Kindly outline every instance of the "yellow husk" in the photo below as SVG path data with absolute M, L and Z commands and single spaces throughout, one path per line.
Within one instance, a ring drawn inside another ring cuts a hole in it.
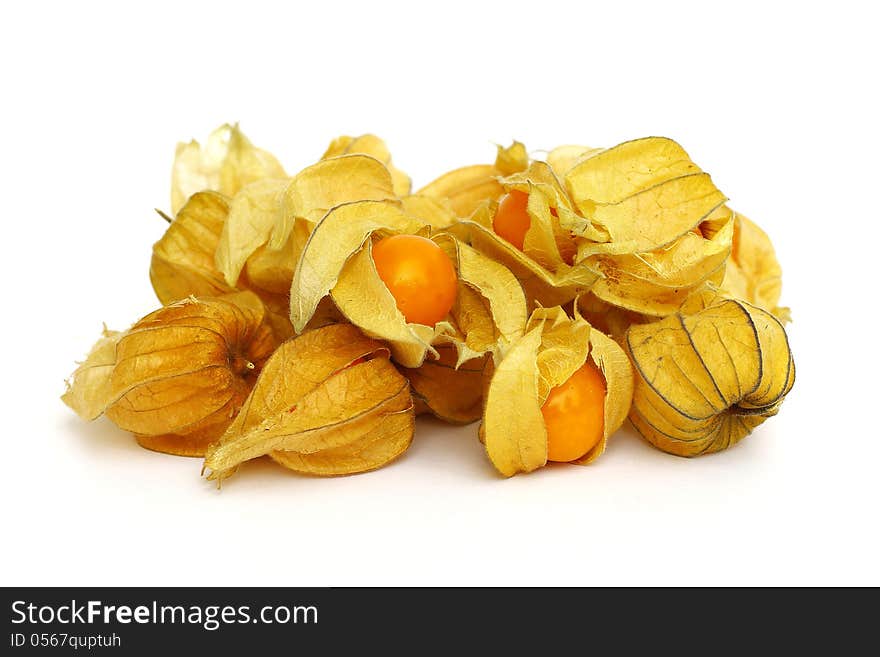
M 606 149 L 585 146 L 581 145 L 564 145 L 552 149 L 547 155 L 546 162 L 552 168 L 556 175 L 561 178 L 578 163 L 584 159 L 602 151 Z
M 495 205 L 484 205 L 476 210 L 469 219 L 460 223 L 469 230 L 469 238 L 473 247 L 488 257 L 501 263 L 513 272 L 521 284 L 532 307 L 536 305 L 548 307 L 567 303 L 591 288 L 599 276 L 581 264 L 570 265 L 577 249 L 577 243 L 564 223 L 578 226 L 580 231 L 596 239 L 603 239 L 604 235 L 585 219 L 575 214 L 563 188 L 548 165 L 542 162 L 533 162 L 526 171 L 516 173 L 501 180 L 502 187 L 506 192 L 515 189 L 529 194 L 527 210 L 532 223 L 525 235 L 522 251 L 495 233 L 492 224 L 496 209 Z M 559 215 L 552 215 L 551 208 Z
M 420 402 L 423 412 L 427 412 L 442 420 L 454 424 L 467 424 L 480 419 L 482 413 L 483 393 L 484 389 L 493 369 L 493 362 L 490 356 L 469 360 L 457 366 L 458 356 L 453 346 L 442 346 L 437 348 L 438 358 L 425 360 L 421 367 L 412 369 L 406 368 L 398 368 L 410 382 L 414 399 Z
M 753 222 L 741 214 L 734 213 L 735 217 L 733 240 L 733 249 L 727 262 L 723 285 L 724 290 L 733 297 L 740 298 L 774 314 L 784 322 L 790 320 L 790 312 L 788 308 L 778 306 L 781 294 L 782 280 L 782 272 L 771 241 L 764 231 Z
M 192 194 L 203 191 L 212 190 L 231 197 L 245 186 L 263 178 L 280 178 L 286 175 L 282 166 L 273 155 L 254 146 L 240 130 L 237 125 L 226 124 L 212 132 L 203 147 L 196 141 L 178 144 L 172 170 L 171 203 L 172 214 L 177 214 Z
M 526 169 L 528 165 L 528 155 L 524 145 L 515 141 L 509 148 L 498 147 L 495 164 L 491 164 L 467 166 L 447 172 L 418 191 L 417 195 L 446 200 L 458 217 L 468 217 L 480 206 L 488 201 L 497 200 L 505 191 L 498 178 Z
M 664 316 L 678 311 L 688 296 L 698 290 L 707 282 L 717 286 L 721 283 L 730 251 L 734 225 L 730 212 L 709 240 L 694 232 L 688 232 L 666 247 L 651 252 L 616 255 L 596 255 L 583 259 L 583 265 L 601 277 L 591 289 L 593 295 L 611 305 L 650 316 Z
M 119 427 L 136 434 L 139 442 L 146 447 L 179 455 L 202 455 L 208 444 L 220 436 L 238 411 L 263 364 L 278 343 L 266 322 L 263 304 L 252 292 L 242 292 L 213 298 L 187 299 L 165 307 L 146 316 L 124 333 L 105 332 L 86 360 L 74 373 L 62 399 L 84 419 L 91 420 L 104 414 Z
M 614 341 L 591 328 L 581 317 L 569 318 L 562 308 L 537 309 L 530 318 L 525 336 L 514 344 L 496 367 L 487 392 L 481 433 L 489 458 L 503 476 L 532 471 L 547 463 L 547 435 L 541 408 L 551 389 L 562 384 L 589 359 L 599 367 L 606 380 L 605 422 L 603 441 L 574 463 L 589 464 L 604 452 L 608 437 L 617 430 L 627 416 L 632 396 L 632 374 L 629 362 L 622 350 Z
M 414 428 L 412 401 L 408 381 L 389 363 L 387 350 L 379 343 L 368 338 L 351 325 L 337 324 L 307 332 L 282 344 L 269 360 L 240 413 L 218 443 L 207 452 L 205 463 L 209 479 L 221 479 L 231 475 L 241 463 L 267 454 L 283 465 L 297 471 L 319 475 L 351 474 L 377 468 L 400 455 L 410 443 Z
M 322 160 L 298 173 L 292 180 L 285 191 L 279 220 L 273 228 L 269 240 L 269 247 L 276 250 L 281 248 L 289 238 L 297 221 L 306 221 L 313 225 L 320 221 L 329 210 L 343 204 L 364 200 L 387 200 L 396 198 L 392 176 L 383 163 L 371 156 L 360 154 L 350 154 Z
M 172 221 L 162 238 L 154 244 L 150 270 L 150 279 L 157 297 L 166 305 L 191 296 L 202 297 L 218 296 L 244 290 L 254 291 L 264 303 L 269 322 L 280 340 L 292 334 L 287 297 L 293 266 L 290 261 L 277 262 L 259 249 L 248 265 L 255 264 L 253 281 L 248 275 L 237 276 L 234 284 L 228 284 L 216 265 L 216 257 L 230 212 L 230 200 L 217 192 L 206 191 L 194 194 Z M 258 187 L 275 183 L 274 179 L 253 183 Z
M 343 155 L 356 154 L 365 154 L 373 157 L 385 165 L 392 177 L 395 195 L 402 197 L 408 195 L 411 190 L 411 181 L 408 175 L 393 165 L 390 152 L 383 140 L 373 134 L 366 134 L 358 137 L 342 136 L 331 142 L 321 159 L 323 160 Z
M 258 180 L 241 189 L 231 201 L 229 213 L 216 248 L 216 269 L 222 273 L 227 285 L 236 286 L 244 269 L 250 282 L 249 287 L 257 286 L 277 294 L 285 294 L 289 291 L 296 263 L 316 222 L 331 208 L 344 203 L 367 199 L 385 199 L 394 197 L 392 176 L 386 166 L 373 157 L 355 152 L 323 160 L 305 169 L 292 178 Z
M 430 226 L 406 213 L 398 203 L 389 201 L 363 201 L 335 207 L 316 226 L 302 255 L 291 288 L 291 320 L 297 331 L 309 322 L 319 301 L 329 294 L 343 316 L 370 336 L 388 342 L 395 361 L 404 367 L 417 368 L 423 363 L 427 354 L 436 355 L 435 344 L 453 344 L 457 349 L 459 363 L 481 356 L 490 351 L 502 350 L 521 335 L 526 314 L 523 294 L 514 277 L 502 266 L 484 257 L 452 236 L 440 233 L 431 238 L 452 258 L 459 280 L 458 300 L 448 318 L 432 327 L 406 322 L 393 297 L 379 277 L 372 258 L 373 235 L 377 239 L 390 234 L 430 234 Z
M 195 193 L 180 210 L 160 240 L 154 245 L 150 268 L 150 279 L 157 297 L 164 305 L 192 296 L 217 296 L 235 291 L 235 287 L 227 283 L 215 266 L 215 253 L 229 210 L 229 200 L 217 192 L 206 191 Z
M 636 382 L 630 418 L 637 430 L 651 443 L 664 451 L 681 456 L 694 456 L 726 449 L 741 440 L 768 417 L 775 415 L 794 382 L 794 364 L 782 323 L 771 314 L 744 301 L 723 300 L 691 315 L 676 314 L 654 323 L 633 326 L 626 332 L 625 345 L 636 372 Z
M 625 142 L 608 149 L 589 149 L 572 158 L 569 152 L 563 151 L 555 154 L 553 158 L 557 163 L 554 169 L 562 175 L 567 190 L 575 206 L 583 216 L 590 217 L 598 206 L 619 203 L 629 197 L 672 179 L 701 172 L 681 146 L 668 138 L 649 137 Z M 556 166 L 568 167 L 563 173 Z

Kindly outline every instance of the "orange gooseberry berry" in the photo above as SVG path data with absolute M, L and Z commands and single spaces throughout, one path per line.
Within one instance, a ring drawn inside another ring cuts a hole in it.
M 606 394 L 606 386 L 604 378 L 596 365 L 589 361 L 562 384 L 552 389 L 541 409 L 544 418 L 548 439 L 548 460 L 558 462 L 570 462 L 583 456 L 602 440 L 604 429 L 604 406 Z
M 509 242 L 519 250 L 523 249 L 525 235 L 532 222 L 527 212 L 528 193 L 513 189 L 501 198 L 493 220 L 493 228 L 496 234 Z
M 383 239 L 373 245 L 372 254 L 379 276 L 392 294 L 397 306 L 408 322 L 433 326 L 447 315 L 455 302 L 458 282 L 455 268 L 452 261 L 446 253 L 430 239 L 413 235 L 395 235 Z
M 525 235 L 531 224 L 531 220 L 527 208 L 529 194 L 513 188 L 499 200 L 499 204 L 493 219 L 493 228 L 496 234 L 508 241 L 519 250 L 523 249 Z M 558 217 L 557 210 L 551 206 L 550 210 L 551 216 Z

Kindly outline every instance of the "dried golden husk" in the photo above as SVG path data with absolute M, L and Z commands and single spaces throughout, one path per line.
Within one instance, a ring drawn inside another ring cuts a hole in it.
M 249 183 L 265 178 L 278 178 L 286 176 L 283 167 L 273 155 L 254 146 L 236 125 L 225 124 L 211 133 L 203 146 L 196 141 L 178 144 L 172 169 L 171 202 L 172 214 L 177 214 L 193 193 L 209 190 L 217 191 L 227 196 L 232 196 Z
M 625 346 L 637 375 L 630 418 L 636 429 L 652 444 L 662 450 L 680 456 L 694 456 L 723 450 L 740 441 L 768 417 L 775 415 L 794 382 L 795 368 L 784 328 L 774 315 L 743 301 L 727 299 L 690 315 L 676 314 L 654 323 L 632 326 L 626 333 Z
M 479 420 L 482 414 L 483 393 L 493 370 L 493 361 L 490 355 L 470 360 L 457 367 L 458 356 L 454 346 L 441 346 L 436 349 L 438 358 L 427 358 L 420 368 L 398 368 L 410 382 L 417 413 L 429 413 L 442 420 L 454 424 L 466 424 Z
M 598 279 L 590 291 L 594 296 L 611 305 L 648 316 L 661 317 L 677 312 L 688 297 L 706 285 L 719 286 L 723 280 L 734 232 L 734 215 L 725 205 L 710 214 L 712 229 L 708 240 L 700 230 L 689 231 L 665 247 L 649 252 L 614 255 L 598 254 L 586 257 L 578 263 L 597 275 Z
M 340 136 L 331 142 L 321 159 L 323 160 L 344 155 L 357 154 L 363 154 L 371 156 L 383 163 L 391 175 L 394 187 L 394 193 L 401 197 L 411 194 L 411 180 L 408 175 L 393 165 L 391 154 L 383 140 L 373 134 L 365 134 L 358 137 Z
M 733 213 L 735 218 L 732 253 L 726 264 L 726 270 L 722 287 L 731 296 L 745 300 L 756 306 L 774 314 L 784 322 L 790 319 L 790 309 L 778 305 L 780 299 L 782 283 L 782 272 L 772 244 L 766 233 L 753 222 L 741 214 Z
M 581 233 L 597 240 L 606 238 L 586 220 L 576 215 L 561 184 L 547 163 L 536 161 L 531 163 L 526 171 L 513 174 L 499 181 L 504 191 L 517 190 L 528 194 L 527 209 L 531 222 L 525 235 L 522 250 L 511 244 L 494 232 L 493 219 L 496 209 L 495 204 L 485 204 L 476 210 L 469 220 L 461 221 L 460 225 L 468 228 L 471 245 L 485 255 L 503 264 L 512 271 L 522 285 L 531 304 L 547 307 L 567 303 L 591 288 L 598 278 L 597 274 L 580 264 L 572 265 L 577 249 L 577 243 L 570 230 L 561 224 L 578 225 Z
M 658 319 L 611 305 L 589 293 L 577 299 L 577 308 L 579 312 L 590 324 L 594 328 L 611 337 L 621 345 L 625 334 L 631 325 L 649 323 Z M 712 295 L 713 302 L 717 300 L 716 296 Z
M 154 244 L 150 268 L 150 279 L 156 295 L 164 305 L 191 296 L 216 296 L 236 291 L 235 286 L 227 284 L 220 272 L 215 268 L 215 253 L 229 210 L 229 199 L 218 192 L 205 191 L 194 193 L 176 215 L 161 239 Z
M 260 297 L 266 307 L 267 318 L 279 339 L 292 336 L 287 295 L 292 275 L 292 266 L 273 274 L 281 280 L 281 285 L 262 286 L 245 275 L 238 278 L 234 284 L 227 283 L 223 275 L 216 267 L 215 256 L 230 210 L 230 199 L 218 192 L 206 191 L 193 194 L 171 223 L 162 238 L 154 244 L 150 270 L 150 279 L 158 299 L 166 305 L 191 296 L 212 297 L 244 290 L 251 290 Z M 267 284 L 270 277 L 267 273 L 258 279 L 259 283 Z M 262 265 L 264 260 L 258 258 L 257 263 Z
M 309 331 L 282 344 L 264 366 L 263 371 L 241 411 L 217 444 L 208 451 L 205 461 L 209 479 L 226 479 L 243 462 L 267 455 L 291 470 L 314 475 L 344 475 L 375 469 L 400 456 L 410 444 L 414 430 L 414 415 L 409 383 L 389 361 L 387 349 L 377 341 L 368 338 L 351 324 L 337 324 Z
M 633 376 L 630 363 L 620 346 L 611 339 L 593 328 L 580 316 L 570 318 L 560 307 L 536 310 L 530 318 L 525 335 L 512 346 L 496 366 L 486 396 L 481 436 L 492 464 L 503 476 L 511 476 L 519 472 L 529 472 L 546 465 L 548 452 L 546 430 L 541 409 L 551 389 L 562 384 L 589 359 L 598 366 L 606 381 L 607 393 L 605 403 L 604 434 L 602 442 L 574 463 L 584 465 L 592 462 L 604 452 L 608 438 L 626 419 L 632 398 Z
M 71 377 L 62 400 L 84 419 L 91 420 L 103 414 L 120 427 L 135 434 L 139 443 L 150 449 L 184 456 L 202 456 L 209 444 L 222 435 L 242 405 L 264 363 L 278 343 L 266 321 L 264 306 L 258 297 L 249 291 L 212 298 L 189 298 L 164 307 L 144 317 L 125 332 L 106 332 Z
M 305 220 L 312 228 L 332 208 L 347 203 L 363 200 L 381 200 L 396 199 L 392 175 L 383 163 L 371 156 L 362 154 L 349 154 L 322 160 L 298 173 L 292 180 L 285 192 L 280 219 L 272 229 L 268 244 L 271 249 L 280 249 L 290 237 L 297 223 Z
M 603 150 L 602 148 L 591 147 L 580 145 L 564 145 L 555 148 L 548 153 L 546 159 L 547 164 L 551 167 L 557 176 L 561 178 L 582 160 Z
M 418 191 L 417 195 L 446 200 L 459 218 L 468 217 L 479 207 L 489 201 L 496 200 L 504 193 L 504 189 L 498 179 L 526 169 L 528 165 L 529 157 L 524 145 L 516 141 L 506 149 L 498 145 L 495 163 L 491 164 L 466 166 L 447 172 Z
M 585 239 L 579 244 L 578 261 L 595 254 L 609 254 L 613 255 L 651 252 L 665 247 L 694 229 L 725 202 L 725 197 L 714 185 L 709 176 L 701 171 L 678 144 L 666 138 L 650 137 L 623 143 L 614 147 L 588 154 L 571 167 L 563 176 L 565 188 L 577 214 L 589 221 L 587 226 L 591 232 L 598 230 L 608 234 L 606 239 L 598 239 L 585 231 L 583 226 L 569 217 L 560 217 L 561 225 Z
M 400 203 L 388 201 L 363 201 L 337 206 L 321 220 L 312 233 L 299 261 L 290 292 L 290 317 L 295 330 L 301 332 L 311 319 L 320 301 L 330 295 L 343 316 L 370 336 L 388 342 L 396 362 L 405 367 L 420 368 L 428 353 L 437 357 L 435 345 L 452 344 L 457 350 L 459 364 L 504 348 L 521 336 L 526 316 L 525 297 L 514 276 L 502 265 L 483 256 L 451 235 L 442 233 L 431 235 L 430 226 L 405 212 Z M 393 297 L 379 277 L 372 258 L 372 241 L 392 234 L 420 234 L 429 237 L 448 253 L 456 269 L 459 285 L 456 302 L 447 318 L 432 327 L 406 322 Z
M 289 289 L 296 263 L 315 224 L 331 207 L 352 201 L 395 198 L 394 182 L 391 174 L 383 163 L 371 156 L 362 154 L 345 154 L 320 161 L 303 170 L 290 179 L 262 179 L 243 188 L 234 196 L 216 249 L 215 264 L 229 286 L 236 285 L 244 270 L 252 283 L 277 294 L 286 294 Z

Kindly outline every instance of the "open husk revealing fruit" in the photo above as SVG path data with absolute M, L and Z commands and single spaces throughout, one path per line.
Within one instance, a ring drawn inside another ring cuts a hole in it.
M 601 440 L 591 449 L 573 462 L 582 465 L 590 463 L 603 453 L 609 436 L 626 420 L 632 398 L 633 378 L 630 363 L 622 349 L 611 339 L 594 329 L 578 315 L 571 319 L 560 307 L 536 310 L 530 318 L 525 335 L 510 348 L 496 367 L 487 391 L 483 421 L 480 430 L 489 458 L 497 470 L 505 476 L 532 471 L 545 465 L 548 459 L 548 434 L 542 407 L 553 389 L 563 384 L 587 363 L 597 366 L 605 382 L 604 419 Z
M 625 336 L 625 346 L 637 374 L 630 419 L 641 435 L 659 449 L 680 456 L 694 456 L 723 450 L 740 441 L 767 418 L 777 413 L 782 402 L 794 383 L 795 370 L 784 327 L 773 314 L 742 301 L 727 298 L 690 315 L 674 314 L 660 321 L 630 327 Z
M 414 431 L 414 416 L 409 384 L 389 361 L 387 349 L 349 324 L 336 324 L 308 331 L 283 343 L 267 362 L 254 388 L 235 420 L 217 444 L 208 451 L 205 461 L 208 478 L 220 480 L 231 475 L 242 462 L 266 455 L 291 470 L 314 475 L 344 475 L 375 469 L 398 457 L 409 447 Z
M 208 445 L 222 435 L 242 405 L 263 365 L 277 344 L 273 332 L 265 321 L 265 310 L 260 299 L 248 291 L 220 297 L 182 300 L 151 313 L 124 332 L 106 332 L 72 376 L 62 400 L 84 419 L 92 420 L 103 414 L 121 428 L 135 434 L 139 443 L 146 448 L 182 456 L 203 456 Z
M 405 211 L 399 203 L 391 201 L 362 201 L 338 206 L 326 214 L 313 231 L 299 261 L 291 288 L 290 318 L 296 332 L 304 331 L 321 301 L 329 295 L 343 316 L 370 336 L 388 342 L 394 360 L 404 367 L 417 368 L 424 362 L 427 354 L 438 357 L 435 345 L 450 344 L 456 348 L 456 365 L 505 348 L 522 334 L 526 316 L 525 297 L 514 276 L 502 265 L 487 258 L 449 234 L 431 235 L 431 227 Z M 373 242 L 392 235 L 419 235 L 430 239 L 447 255 L 455 270 L 457 291 L 454 303 L 446 317 L 432 325 L 408 322 L 377 270 L 373 255 Z
M 600 275 L 581 264 L 573 264 L 577 249 L 577 241 L 569 226 L 577 226 L 582 236 L 587 235 L 596 240 L 605 239 L 605 233 L 594 229 L 589 221 L 577 215 L 562 185 L 549 165 L 536 160 L 525 170 L 500 179 L 498 183 L 507 194 L 527 195 L 526 213 L 527 229 L 519 235 L 522 243 L 514 244 L 496 232 L 501 205 L 494 203 L 482 204 L 462 226 L 469 228 L 471 245 L 485 255 L 503 264 L 513 272 L 522 285 L 531 304 L 548 307 L 567 303 L 593 286 Z

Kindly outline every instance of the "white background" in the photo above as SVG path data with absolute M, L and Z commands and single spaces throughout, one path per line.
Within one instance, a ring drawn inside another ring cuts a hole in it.
M 2 439 L 0 581 L 3 585 L 722 584 L 880 584 L 877 508 L 880 461 L 877 384 L 878 129 L 876 22 L 865 3 L 614 3 L 542 2 L 524 3 L 175 3 L 172 9 L 153 3 L 5 3 L 0 11 L 0 179 L 2 183 Z M 790 335 L 798 367 L 798 382 L 779 414 L 730 452 L 689 461 L 663 455 L 624 429 L 591 467 L 557 466 L 506 481 L 494 474 L 476 438 L 476 425 L 457 430 L 421 421 L 412 449 L 394 465 L 368 475 L 325 480 L 300 477 L 268 462 L 251 464 L 219 491 L 199 477 L 200 461 L 147 452 L 105 420 L 85 425 L 59 402 L 63 381 L 99 334 L 102 322 L 122 328 L 157 306 L 147 277 L 150 249 L 165 227 L 152 208 L 168 208 L 169 171 L 175 144 L 237 119 L 255 143 L 276 153 L 292 173 L 317 158 L 335 135 L 377 132 L 418 186 L 453 166 L 492 160 L 495 143 L 521 139 L 533 151 L 571 142 L 604 145 L 655 133 L 678 139 L 740 210 L 763 225 L 774 240 L 786 273 L 783 301 L 794 309 Z

